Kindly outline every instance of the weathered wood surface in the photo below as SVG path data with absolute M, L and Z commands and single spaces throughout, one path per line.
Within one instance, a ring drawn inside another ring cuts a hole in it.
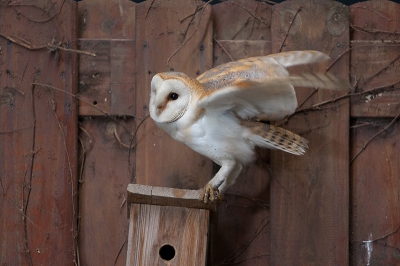
M 82 117 L 80 124 L 80 133 L 81 153 L 79 157 L 80 168 L 79 185 L 79 245 L 81 265 L 125 265 L 126 257 L 126 239 L 128 232 L 128 221 L 126 215 L 126 186 L 134 180 L 133 169 L 135 158 L 133 150 L 129 156 L 129 150 L 125 145 L 129 146 L 131 138 L 129 133 L 134 130 L 134 123 L 129 119 L 118 119 L 119 124 L 107 117 Z M 123 127 L 128 128 L 128 133 Z
M 202 7 L 205 3 L 185 0 L 169 1 L 154 0 L 141 3 L 136 6 L 136 74 L 138 78 L 136 84 L 136 116 L 142 119 L 149 115 L 148 108 L 150 93 L 150 83 L 153 76 L 157 73 L 172 70 L 185 73 L 190 76 L 195 77 L 211 67 L 212 61 L 212 32 L 211 9 L 209 5 Z M 205 185 L 212 175 L 212 162 L 184 145 L 175 141 L 155 125 L 150 118 L 140 127 L 136 137 L 136 180 L 138 184 L 190 189 L 198 189 Z
M 270 186 L 269 157 L 269 151 L 260 150 L 257 162 L 245 169 L 236 182 L 226 193 L 226 202 L 222 202 L 219 207 L 213 239 L 212 248 L 213 261 L 209 265 L 234 265 L 239 262 L 241 266 L 248 265 L 269 265 L 270 256 L 270 229 L 269 190 Z M 261 2 L 245 0 L 243 1 L 223 2 L 213 6 L 214 40 L 214 59 L 213 66 L 248 57 L 266 55 L 271 53 L 271 31 L 270 27 L 271 7 Z
M 288 124 L 282 126 L 301 135 L 310 141 L 309 148 L 304 156 L 298 157 L 278 151 L 272 152 L 271 215 L 271 265 L 348 265 L 348 245 L 349 231 L 348 227 L 349 209 L 348 143 L 349 103 L 347 99 L 316 112 L 300 113 L 290 118 Z M 348 16 L 349 12 L 348 7 L 333 1 L 313 1 L 286 1 L 273 7 L 272 22 L 272 52 L 312 49 L 327 53 L 333 60 L 345 51 L 349 44 Z M 307 99 L 302 108 L 312 104 L 331 99 L 337 94 L 347 93 L 343 90 L 333 91 L 319 91 L 308 98 L 314 90 L 296 88 L 299 104 Z M 329 72 L 346 79 L 349 71 L 347 54 L 329 70 Z M 302 67 L 303 70 L 325 71 L 330 62 L 312 67 Z M 293 73 L 299 69 L 288 70 Z
M 79 95 L 85 100 L 80 102 L 79 115 L 104 115 L 104 112 L 110 115 L 131 116 L 135 115 L 135 81 L 136 77 L 135 72 L 135 35 L 136 33 L 135 12 L 136 5 L 132 2 L 128 1 L 83 1 L 78 4 L 79 10 L 79 43 L 80 49 L 90 52 L 95 53 L 97 57 L 80 57 L 79 67 Z
M 132 204 L 130 212 L 130 228 L 128 238 L 131 240 L 128 247 L 128 252 L 127 265 L 166 265 L 177 266 L 184 265 L 205 266 L 207 255 L 207 237 L 209 225 L 209 210 L 169 206 L 164 206 L 141 204 Z M 159 253 L 161 247 L 167 243 L 175 249 L 175 256 L 169 261 L 163 260 Z
M 351 225 L 351 265 L 400 265 L 400 196 L 400 151 L 399 147 L 400 137 L 400 122 L 393 124 L 386 132 L 379 135 L 369 142 L 371 138 L 389 124 L 392 119 L 358 119 L 353 122 L 354 126 L 366 123 L 370 125 L 352 129 L 351 140 L 351 158 L 355 157 L 358 152 L 363 151 L 351 164 Z M 366 149 L 362 147 L 368 143 Z
M 77 93 L 77 65 L 76 54 L 55 49 L 51 52 L 47 47 L 49 42 L 62 47 L 76 49 L 76 3 L 72 1 L 53 1 L 51 6 L 47 1 L 2 1 L 0 8 L 0 168 L 0 250 L 0 260 L 2 265 L 58 265 L 62 262 L 66 265 L 73 265 L 76 260 L 76 227 L 77 211 L 76 207 L 77 109 L 76 99 L 58 90 L 37 85 L 31 86 L 33 82 L 50 85 L 73 94 Z
M 379 0 L 377 1 L 368 1 L 355 4 L 350 7 L 351 15 L 351 73 L 352 83 L 356 88 L 356 92 L 371 90 L 375 88 L 387 87 L 386 90 L 395 89 L 395 91 L 383 92 L 382 90 L 371 93 L 353 97 L 352 101 L 351 116 L 356 117 L 393 117 L 400 113 L 400 107 L 399 103 L 400 99 L 400 79 L 399 75 L 400 71 L 400 46 L 399 42 L 400 22 L 398 18 L 400 17 L 400 4 L 385 0 Z
M 79 39 L 80 49 L 96 54 L 96 57 L 80 57 L 79 67 L 79 97 L 84 100 L 80 102 L 79 111 L 79 115 L 84 116 L 108 115 L 121 116 L 134 116 L 135 110 L 135 82 L 136 76 L 134 75 L 135 69 L 135 40 L 131 39 L 104 39 L 100 40 L 94 39 Z
M 191 208 L 206 209 L 216 211 L 217 204 L 215 203 L 206 204 L 199 200 L 201 194 L 201 190 L 193 190 L 148 186 L 136 184 L 129 184 L 127 188 L 128 200 L 127 198 L 128 206 L 128 212 L 130 208 L 130 204 L 134 203 L 139 204 L 157 205 L 164 206 L 171 206 Z M 128 215 L 129 218 L 129 212 Z
M 129 151 L 132 135 L 137 125 L 132 117 L 135 113 L 135 26 L 135 12 L 136 4 L 130 1 L 82 1 L 78 3 L 79 23 L 79 29 L 78 33 L 80 49 L 97 54 L 96 57 L 80 57 L 79 76 L 79 95 L 92 105 L 80 101 L 79 113 L 82 117 L 80 127 L 81 153 L 80 157 L 79 222 L 79 244 L 81 265 L 125 265 L 126 259 L 128 224 L 126 217 L 126 188 L 128 184 L 134 182 L 134 175 L 135 156 L 134 148 Z M 105 113 L 114 116 L 122 116 L 125 118 L 116 118 L 106 117 Z M 91 115 L 95 117 L 86 117 Z

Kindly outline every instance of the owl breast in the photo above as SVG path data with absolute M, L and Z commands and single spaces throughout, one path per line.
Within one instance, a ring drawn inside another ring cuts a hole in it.
M 192 149 L 201 154 L 211 159 L 220 166 L 224 160 L 235 160 L 240 162 L 245 165 L 255 160 L 254 150 L 254 144 L 246 137 L 251 133 L 248 129 L 241 126 L 234 114 L 230 113 L 220 114 L 222 113 L 208 112 L 194 121 L 190 121 L 184 116 L 174 123 L 165 125 L 171 129 L 165 128 L 163 129 L 175 139 L 184 143 Z

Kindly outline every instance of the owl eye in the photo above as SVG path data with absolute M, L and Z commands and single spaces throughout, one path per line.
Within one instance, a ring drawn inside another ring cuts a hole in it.
M 177 93 L 171 93 L 169 96 L 170 99 L 173 100 L 177 100 L 179 96 Z

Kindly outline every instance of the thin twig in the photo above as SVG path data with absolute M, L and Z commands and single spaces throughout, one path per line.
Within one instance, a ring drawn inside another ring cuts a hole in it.
M 65 90 L 49 85 L 40 83 L 35 83 L 35 82 L 31 84 L 34 85 L 35 85 L 48 88 L 65 93 L 87 104 L 93 108 L 100 112 L 104 115 L 108 117 L 114 121 L 122 127 L 128 132 L 130 132 L 126 127 L 121 124 L 118 120 L 104 111 L 97 107 L 91 103 L 87 101 L 78 94 L 74 94 Z
M 299 6 L 299 7 L 294 15 L 293 19 L 290 21 L 288 29 L 283 41 L 281 44 L 280 49 L 279 47 L 279 52 L 281 52 L 283 47 L 285 44 L 287 38 L 289 34 L 291 28 L 295 19 L 300 11 L 301 11 L 303 7 L 301 6 Z
M 22 208 L 21 208 L 14 202 L 9 198 L 8 198 L 4 187 L 2 181 L 1 176 L 0 179 L 0 184 L 2 189 L 2 193 L 3 197 L 19 211 L 23 217 L 33 225 L 38 228 L 40 227 L 37 225 L 24 213 Z
M 356 25 L 350 25 L 350 27 L 356 30 L 372 34 L 383 33 L 383 34 L 396 35 L 400 35 L 400 32 L 392 31 L 377 30 L 368 28 L 361 27 Z
M 377 242 L 375 241 L 386 239 L 387 237 L 396 233 L 400 230 L 400 225 L 398 225 L 398 227 L 394 230 L 382 236 L 375 239 L 371 240 L 373 242 Z
M 169 63 L 172 58 L 173 57 L 183 48 L 194 35 L 198 30 L 199 29 L 199 25 L 201 21 L 205 11 L 205 7 L 211 2 L 214 0 L 209 0 L 208 2 L 203 5 L 202 9 L 202 13 L 201 13 L 199 21 L 197 27 L 194 31 L 182 44 L 167 60 L 167 65 L 169 68 Z
M 263 208 L 267 209 L 271 206 L 267 203 L 267 201 L 243 195 L 231 193 L 224 193 L 224 195 L 229 195 L 242 198 L 247 199 L 253 202 L 259 206 Z M 246 207 L 248 207 L 247 205 Z
M 136 136 L 138 131 L 141 126 L 146 120 L 146 119 L 150 117 L 150 115 L 148 115 L 140 122 L 131 138 L 130 144 L 131 148 L 133 146 L 133 142 Z M 129 173 L 130 173 L 132 177 L 131 182 L 132 182 L 134 177 L 132 172 L 133 166 L 131 164 L 131 150 L 133 149 L 129 149 L 128 154 L 128 167 Z
M 395 90 L 394 86 L 399 83 L 400 83 L 400 81 L 399 81 L 394 82 L 394 83 L 380 87 L 375 87 L 371 89 L 368 90 L 355 93 L 347 93 L 330 100 L 324 101 L 313 105 L 307 108 L 297 110 L 296 112 L 303 112 L 311 110 L 315 110 L 319 108 L 321 106 L 331 103 L 341 100 L 345 98 L 356 96 L 360 96 L 366 94 L 370 94 L 379 92 L 383 90 L 384 91 L 390 91 Z
M 30 42 L 24 39 L 5 35 L 1 33 L 0 32 L 0 36 L 8 40 L 29 50 L 39 50 L 48 49 L 52 51 L 59 50 L 57 49 L 62 50 L 67 52 L 71 52 L 96 57 L 96 54 L 90 52 L 79 50 L 66 48 L 59 46 L 62 44 L 57 45 L 51 44 L 53 43 L 49 43 L 46 45 L 39 45 L 39 46 L 31 44 Z
M 254 234 L 247 239 L 245 243 L 227 257 L 222 261 L 218 263 L 215 264 L 216 266 L 221 265 L 228 265 L 237 264 L 237 261 L 235 261 L 250 245 L 254 240 L 263 230 L 270 222 L 270 220 L 269 220 L 265 223 L 264 224 L 265 219 L 265 217 L 260 223 Z
M 326 74 L 331 68 L 340 58 L 351 50 L 354 49 L 358 48 L 375 47 L 373 48 L 382 47 L 399 47 L 400 45 L 393 44 L 395 45 L 388 44 L 384 44 L 382 45 L 374 43 L 374 44 L 367 45 L 363 45 L 353 46 L 348 48 L 341 54 L 329 65 L 325 71 Z
M 8 5 L 10 6 L 18 13 L 16 14 L 20 14 L 29 21 L 37 23 L 42 23 L 47 22 L 51 20 L 59 14 L 60 14 L 61 11 L 64 5 L 65 1 L 66 0 L 63 0 L 62 4 L 61 5 L 59 10 L 55 14 L 48 18 L 43 20 L 37 20 L 31 19 L 22 13 L 13 6 L 23 6 L 21 5 Z M 47 13 L 44 9 L 34 5 L 30 5 L 36 7 L 43 11 Z M 54 2 L 53 5 L 55 4 Z
M 152 0 L 152 1 L 146 13 L 145 18 L 146 19 L 149 13 L 149 12 L 153 5 L 155 1 L 156 0 Z
M 207 4 L 206 3 L 200 6 L 197 6 L 194 12 L 179 20 L 180 22 L 181 23 L 187 19 L 191 17 L 194 17 L 197 13 L 197 12 L 203 8 L 205 7 L 203 6 Z M 207 2 L 209 3 L 213 1 L 214 0 Z M 192 19 L 191 21 L 193 21 Z
M 227 1 L 239 7 L 244 10 L 249 14 L 255 19 L 261 23 L 265 25 L 269 26 L 269 25 L 258 18 L 250 11 L 243 6 L 233 1 L 229 0 Z
M 371 9 L 367 7 L 355 6 L 350 6 L 350 8 L 355 8 L 364 9 L 375 13 L 379 16 L 385 19 L 390 22 L 391 21 L 396 21 L 393 19 L 389 19 L 391 18 L 386 17 L 380 13 L 375 10 Z
M 134 147 L 134 145 L 132 145 L 130 146 L 124 143 L 123 142 L 119 136 L 117 130 L 116 126 L 114 126 L 113 132 L 115 137 L 120 145 L 124 147 L 129 149 L 133 149 Z
M 26 181 L 24 176 L 24 184 L 23 188 L 23 192 L 25 187 L 27 190 L 27 194 L 26 199 L 23 205 L 23 212 L 25 217 L 26 215 L 30 197 L 31 193 L 31 188 L 33 176 L 34 163 L 36 151 L 35 153 L 36 126 L 36 116 L 35 112 L 34 93 L 34 85 L 31 85 L 31 102 L 33 125 L 32 136 L 31 155 L 29 171 L 29 181 Z M 33 262 L 31 256 L 29 248 L 28 239 L 28 233 L 27 228 L 26 219 L 23 219 L 24 230 L 25 250 L 28 257 L 29 265 L 33 266 Z
M 125 245 L 127 241 L 127 238 L 126 238 L 120 248 L 115 259 L 114 264 L 115 265 L 116 265 L 119 257 L 121 253 L 123 248 Z
M 390 67 L 394 65 L 394 62 L 398 60 L 399 58 L 400 60 L 400 53 L 397 57 L 390 62 L 384 67 L 377 72 L 373 75 L 361 82 L 360 84 L 362 84 L 366 83 L 372 79 L 376 76 L 377 76 Z
M 220 47 L 229 57 L 231 61 L 234 61 L 233 57 L 232 57 L 222 44 L 214 37 L 213 40 L 214 38 L 214 40 Z
M 400 81 L 397 81 L 393 83 L 392 84 L 379 87 L 375 87 L 371 89 L 368 90 L 355 93 L 351 93 L 349 92 L 343 95 L 337 97 L 330 100 L 323 101 L 305 108 L 299 109 L 298 109 L 292 114 L 286 117 L 286 118 L 279 122 L 274 125 L 278 126 L 287 123 L 290 118 L 299 113 L 302 113 L 310 111 L 317 111 L 322 110 L 321 107 L 322 106 L 339 101 L 346 98 L 358 96 L 361 96 L 365 94 L 372 94 L 380 92 L 391 91 L 395 90 L 400 89 L 400 88 L 393 88 L 396 84 L 400 83 Z M 314 92 L 310 93 L 313 94 Z M 308 98 L 311 96 L 307 97 Z
M 371 141 L 384 132 L 393 125 L 400 116 L 400 112 L 395 116 L 390 123 L 381 130 L 375 134 L 365 143 L 357 154 L 351 159 L 350 164 L 351 165 L 354 161 L 366 148 L 371 142 Z
M 72 229 L 71 227 L 72 232 L 76 232 L 75 223 L 76 214 L 74 197 L 75 193 L 74 185 L 75 183 L 73 179 L 73 175 L 71 162 L 66 141 L 66 137 L 64 131 L 56 113 L 56 108 L 55 103 L 49 101 L 49 104 L 53 112 L 54 116 L 56 120 L 62 136 L 63 142 L 68 164 L 69 177 L 71 186 L 71 191 L 72 209 L 73 213 L 72 222 Z M 73 244 L 73 250 L 76 251 L 75 235 L 74 233 Z M 76 261 L 76 252 L 74 252 L 74 261 Z

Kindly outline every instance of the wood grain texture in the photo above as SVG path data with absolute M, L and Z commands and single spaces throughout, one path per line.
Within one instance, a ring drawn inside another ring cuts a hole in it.
M 351 265 L 400 265 L 400 196 L 400 180 L 399 176 L 400 170 L 400 151 L 399 147 L 400 135 L 400 126 L 398 121 L 389 128 L 387 132 L 381 134 L 372 140 L 351 165 L 351 238 Z M 351 150 L 352 158 L 359 152 L 372 136 L 379 132 L 381 128 L 390 123 L 391 119 L 358 119 L 353 121 L 354 125 L 365 123 L 372 123 L 371 126 L 358 127 L 352 130 L 351 139 Z
M 134 75 L 135 69 L 135 40 L 131 39 L 83 39 L 81 38 L 79 42 L 81 49 L 96 54 L 96 57 L 84 56 L 80 56 L 79 81 L 79 96 L 84 101 L 80 101 L 79 112 L 79 116 L 104 116 L 105 114 L 116 116 L 134 116 L 135 112 L 135 82 L 136 76 Z
M 242 171 L 235 184 L 229 188 L 225 196 L 227 201 L 221 203 L 218 209 L 218 214 L 215 220 L 216 225 L 213 236 L 213 242 L 211 248 L 212 261 L 209 265 L 264 265 L 269 265 L 270 255 L 270 239 L 271 235 L 269 201 L 270 176 L 269 167 L 269 150 L 258 150 L 258 161 Z M 271 54 L 271 31 L 270 26 L 272 8 L 264 3 L 246 0 L 247 1 L 226 1 L 213 6 L 214 38 L 214 45 L 213 66 L 248 57 L 266 55 Z
M 79 45 L 82 50 L 91 52 L 96 54 L 96 57 L 80 57 L 79 82 L 79 91 L 80 95 L 85 101 L 80 101 L 79 115 L 104 115 L 104 113 L 98 111 L 97 108 L 110 115 L 125 116 L 123 115 L 134 116 L 136 111 L 134 106 L 135 98 L 135 37 L 136 19 L 135 12 L 136 4 L 130 1 L 106 1 L 102 0 L 97 2 L 89 1 L 82 1 L 78 3 L 79 21 Z M 91 103 L 95 108 L 85 102 Z
M 133 266 L 134 265 L 195 265 L 206 265 L 207 245 L 207 238 L 209 223 L 209 210 L 169 206 L 164 206 L 140 204 L 131 204 L 131 210 L 129 236 L 130 243 L 128 249 L 127 265 Z M 171 245 L 175 251 L 175 256 L 169 261 L 163 260 L 159 253 L 160 248 L 166 244 Z
M 102 1 L 82 1 L 78 3 L 79 25 L 79 46 L 82 50 L 95 53 L 96 57 L 80 56 L 79 79 L 79 96 L 92 105 L 80 101 L 79 114 L 81 118 L 80 140 L 82 145 L 80 159 L 81 170 L 79 196 L 80 217 L 79 224 L 79 241 L 81 265 L 125 265 L 128 228 L 128 221 L 126 217 L 126 188 L 128 184 L 134 182 L 135 149 L 128 150 L 132 135 L 136 128 L 135 113 L 135 84 L 136 80 L 135 69 L 135 12 L 136 4 L 130 1 Z M 104 114 L 123 117 L 114 120 Z M 99 108 L 101 112 L 93 107 Z
M 298 157 L 277 151 L 272 152 L 271 215 L 271 265 L 348 265 L 348 228 L 349 206 L 348 144 L 349 104 L 347 99 L 320 111 L 294 115 L 284 127 L 302 136 L 310 141 L 309 148 L 304 156 Z M 348 18 L 349 8 L 333 1 L 288 1 L 274 6 L 272 17 L 272 52 L 310 49 L 325 52 L 334 59 L 344 52 L 349 43 Z M 329 99 L 346 92 L 341 90 L 338 91 L 319 91 L 307 100 L 303 107 Z M 329 71 L 335 75 L 347 79 L 349 68 L 347 55 L 339 61 Z M 324 71 L 332 61 L 320 65 L 289 69 L 292 74 L 301 71 Z M 311 89 L 295 88 L 300 104 L 312 93 Z
M 132 1 L 120 1 L 112 0 L 114 1 L 99 0 L 97 1 L 79 1 L 78 5 L 79 19 L 79 38 L 86 39 L 135 39 L 135 19 L 136 21 L 135 12 L 136 4 Z
M 129 218 L 129 214 L 130 204 L 134 203 L 139 204 L 157 205 L 164 206 L 171 206 L 191 208 L 206 209 L 216 211 L 217 204 L 215 203 L 206 204 L 199 200 L 201 194 L 201 190 L 195 190 L 179 189 L 162 187 L 158 187 L 148 186 L 136 184 L 129 184 L 127 190 L 128 216 Z
M 200 7 L 205 3 L 200 2 L 180 0 L 174 1 L 147 1 L 137 5 L 136 10 L 136 45 L 136 74 L 137 78 L 136 87 L 136 115 L 142 119 L 149 115 L 148 108 L 150 93 L 150 83 L 153 76 L 157 73 L 173 70 L 185 73 L 190 76 L 195 77 L 211 67 L 212 51 L 212 33 L 211 6 Z M 191 189 L 197 189 L 205 185 L 212 176 L 212 162 L 184 145 L 175 141 L 155 125 L 153 121 L 149 118 L 138 131 L 136 139 L 136 176 L 138 184 L 167 187 Z M 195 17 L 190 16 L 195 13 Z
M 19 1 L 17 5 L 9 6 L 10 2 L 3 2 L 0 6 L 0 84 L 0 232 L 0 260 L 2 265 L 57 265 L 61 260 L 67 265 L 73 265 L 76 259 L 76 219 L 77 123 L 77 104 L 74 98 L 63 92 L 40 86 L 31 86 L 32 82 L 48 84 L 71 93 L 77 93 L 77 61 L 76 54 L 57 50 L 49 51 L 46 46 L 53 41 L 61 46 L 76 49 L 76 3 L 72 1 L 53 1 L 51 6 L 47 5 L 48 1 Z M 23 47 L 24 44 L 43 48 L 35 50 Z
M 396 89 L 395 91 L 385 92 L 379 91 L 376 93 L 366 94 L 361 97 L 353 97 L 352 102 L 351 115 L 354 117 L 395 117 L 400 111 L 399 100 L 400 102 L 400 78 L 398 74 L 400 71 L 400 48 L 398 43 L 398 39 L 400 28 L 400 4 L 384 0 L 378 1 L 368 1 L 355 4 L 350 7 L 351 15 L 351 62 L 351 73 L 352 83 L 356 85 L 356 92 L 370 90 L 375 88 L 393 85 L 392 89 Z
M 131 119 L 119 119 L 119 124 L 109 118 L 103 117 L 81 118 L 80 129 L 80 138 L 83 148 L 80 155 L 81 171 L 79 191 L 79 236 L 80 258 L 82 265 L 125 265 L 126 255 L 126 239 L 128 232 L 128 221 L 126 215 L 126 186 L 133 181 L 133 168 L 135 157 L 132 150 L 129 156 L 129 149 L 121 145 L 115 136 L 115 130 L 123 143 L 130 145 L 130 132 L 126 132 L 122 125 L 133 132 L 134 124 Z

